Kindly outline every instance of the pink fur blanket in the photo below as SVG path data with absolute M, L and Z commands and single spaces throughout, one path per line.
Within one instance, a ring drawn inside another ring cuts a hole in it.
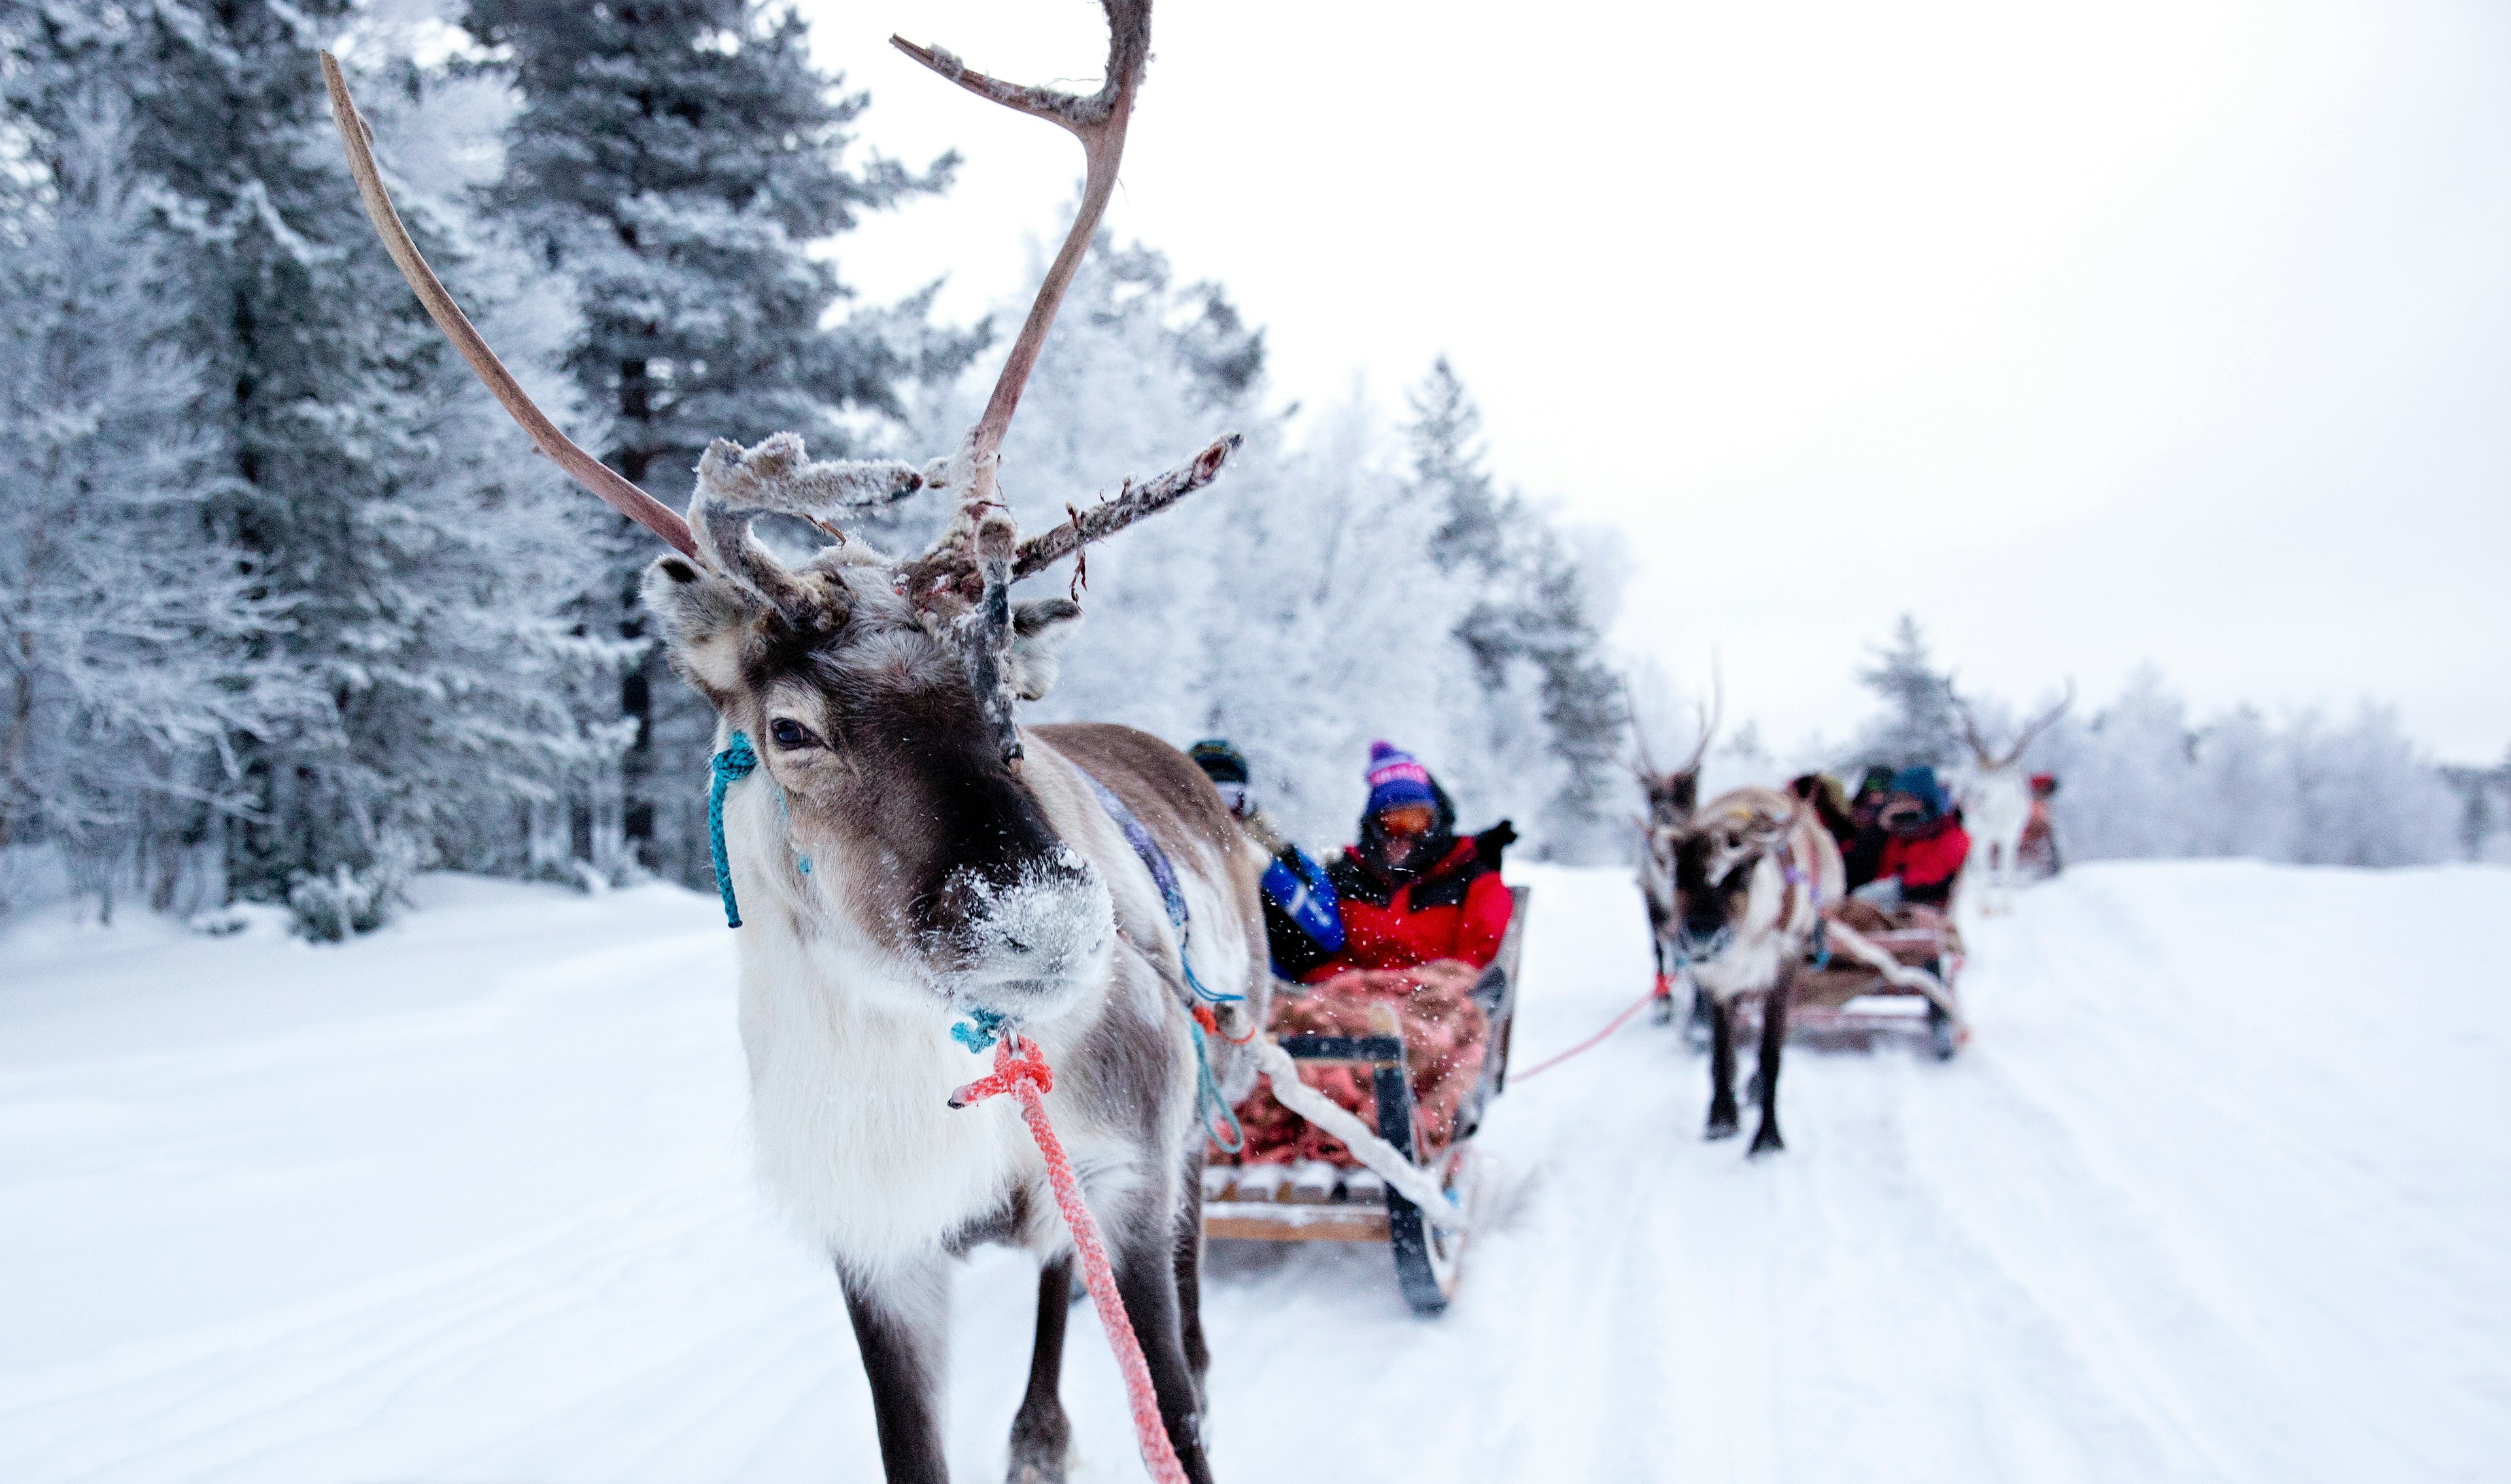
M 1469 996 L 1481 971 L 1450 959 L 1406 970 L 1346 971 L 1294 997 L 1277 992 L 1269 1028 L 1276 1037 L 1297 1034 L 1370 1035 L 1381 1033 L 1389 1011 L 1403 1037 L 1424 1156 L 1435 1157 L 1453 1135 L 1456 1110 L 1481 1074 L 1487 1029 L 1487 1012 Z M 1258 1164 L 1322 1161 L 1347 1166 L 1357 1164 L 1339 1141 L 1285 1109 L 1261 1084 L 1236 1110 L 1246 1134 L 1238 1163 Z M 1302 1080 L 1374 1126 L 1375 1103 L 1368 1068 L 1302 1067 Z

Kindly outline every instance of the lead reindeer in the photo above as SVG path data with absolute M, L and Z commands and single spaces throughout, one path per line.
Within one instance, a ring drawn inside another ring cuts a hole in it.
M 2074 694 L 2071 682 L 2064 699 L 2025 727 L 2010 746 L 2000 751 L 1989 745 L 1970 706 L 1956 695 L 1951 697 L 1972 763 L 1959 791 L 1965 827 L 1973 839 L 1973 861 L 1981 876 L 1980 911 L 1990 915 L 2011 910 L 2021 844 L 2030 818 L 2031 799 L 2028 779 L 2021 760 L 2028 747 L 2071 706 Z
M 1675 897 L 1670 862 L 1660 860 L 1655 845 L 1662 832 L 1679 832 L 1686 827 L 1696 808 L 1701 766 L 1722 717 L 1722 677 L 1714 681 L 1714 704 L 1697 704 L 1699 737 L 1692 754 L 1677 768 L 1661 772 L 1655 767 L 1633 703 L 1626 704 L 1638 755 L 1635 772 L 1646 803 L 1645 813 L 1637 819 L 1643 846 L 1640 880 L 1649 918 L 1656 971 L 1653 1018 L 1658 1025 L 1672 1021 L 1676 1012 L 1673 991 L 1681 964 L 1672 938 L 1675 916 Z
M 1807 808 L 1785 791 L 1745 787 L 1720 795 L 1678 824 L 1655 827 L 1648 837 L 1652 870 L 1668 884 L 1670 917 L 1660 940 L 1698 985 L 1709 1024 L 1713 1093 L 1704 1133 L 1715 1140 L 1740 1131 L 1733 1086 L 1737 1015 L 1748 1000 L 1760 1002 L 1760 1031 L 1756 1089 L 1760 1117 L 1749 1153 L 1756 1156 L 1784 1149 L 1777 1117 L 1777 1091 L 1792 991 L 1827 910 L 1841 898 L 1844 878 L 1837 848 Z
M 651 565 L 642 586 L 676 668 L 719 713 L 720 866 L 742 908 L 739 1012 L 759 1164 L 773 1191 L 833 1263 L 869 1384 L 887 1479 L 946 1480 L 941 1419 L 949 1264 L 982 1241 L 1025 1247 L 1042 1265 L 1029 1388 L 1010 1430 L 1012 1479 L 1062 1480 L 1070 1430 L 1057 1391 L 1074 1252 L 1041 1161 L 1008 1097 L 955 1111 L 945 1099 L 984 1068 L 972 1044 L 1014 1033 L 1057 1069 L 1044 1105 L 1074 1158 L 1183 1476 L 1209 1480 L 1200 1426 L 1208 1355 L 1196 1312 L 1201 1245 L 1196 997 L 1218 1004 L 1217 1029 L 1242 1038 L 1262 1024 L 1267 984 L 1256 858 L 1201 770 L 1157 739 L 1114 725 L 1019 726 L 1014 707 L 1052 684 L 1054 634 L 1078 613 L 1070 600 L 1013 603 L 1010 585 L 1211 481 L 1238 441 L 1225 437 L 1178 469 L 1023 541 L 995 489 L 998 454 L 1027 375 L 1113 188 L 1127 127 L 1148 55 L 1148 0 L 1110 0 L 1106 83 L 1090 97 L 994 81 L 941 51 L 895 44 L 959 86 L 1072 131 L 1086 151 L 1083 202 L 977 425 L 952 456 L 922 468 L 888 462 L 812 463 L 790 433 L 746 449 L 719 439 L 704 454 L 686 521 L 585 455 L 531 405 L 420 259 L 390 205 L 336 64 L 324 58 L 335 110 L 370 217 L 434 319 L 547 454 L 676 550 Z M 955 515 L 930 551 L 896 561 L 842 534 L 845 517 L 936 486 L 954 497 Z M 762 511 L 806 517 L 838 538 L 799 567 L 779 561 L 748 529 Z M 1233 1099 L 1253 1078 L 1244 1054 L 1216 1042 L 1218 1077 Z

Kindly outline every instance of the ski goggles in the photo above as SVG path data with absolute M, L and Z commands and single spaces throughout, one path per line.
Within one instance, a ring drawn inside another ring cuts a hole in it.
M 1244 814 L 1248 788 L 1247 783 L 1231 781 L 1221 781 L 1215 784 L 1224 804 L 1232 814 Z
M 1379 829 L 1388 835 L 1402 837 L 1416 837 L 1428 834 L 1435 826 L 1437 818 L 1436 809 L 1426 804 L 1411 804 L 1393 807 L 1380 812 L 1375 818 Z

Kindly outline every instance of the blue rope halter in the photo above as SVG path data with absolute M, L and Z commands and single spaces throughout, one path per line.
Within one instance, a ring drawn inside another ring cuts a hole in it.
M 758 758 L 744 732 L 735 731 L 725 748 L 714 754 L 711 761 L 712 779 L 708 814 L 712 859 L 728 927 L 735 930 L 742 926 L 729 865 L 723 819 L 723 808 L 728 785 L 749 776 L 758 766 Z

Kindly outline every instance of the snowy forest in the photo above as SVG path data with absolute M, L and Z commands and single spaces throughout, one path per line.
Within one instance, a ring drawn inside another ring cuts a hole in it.
M 311 57 L 328 45 L 351 66 L 403 209 L 429 258 L 544 407 L 615 469 L 676 508 L 707 440 L 799 431 L 815 455 L 929 457 L 958 440 L 1021 302 L 971 324 L 937 318 L 933 292 L 869 304 L 846 285 L 844 236 L 866 214 L 951 187 L 955 159 L 896 162 L 862 144 L 867 97 L 813 64 L 797 16 L 742 0 L 687 0 L 636 13 L 543 4 L 27 0 L 0 18 L 0 910 L 69 894 L 191 917 L 238 900 L 290 904 L 308 936 L 345 936 L 386 920 L 413 871 L 438 867 L 605 887 L 648 876 L 708 886 L 703 789 L 713 717 L 664 666 L 632 595 L 649 543 L 537 459 L 413 303 L 359 210 Z M 1628 850 L 1627 603 L 1607 542 L 1492 466 L 1470 385 L 1442 360 L 1392 404 L 1273 384 L 1263 336 L 1217 284 L 1181 282 L 1156 246 L 1101 237 L 1065 307 L 1005 454 L 1005 487 L 1035 525 L 1227 430 L 1248 438 L 1221 487 L 1093 560 L 1062 688 L 1033 718 L 1123 720 L 1178 742 L 1226 735 L 1254 760 L 1257 796 L 1294 836 L 1324 843 L 1349 831 L 1370 739 L 1393 738 L 1427 761 L 1479 822 L 1510 816 L 1542 859 L 1610 862 Z M 2378 866 L 2500 853 L 2511 766 L 2441 771 L 2377 704 L 2347 716 L 2192 715 L 2157 670 L 2042 736 L 2026 761 L 2058 775 L 2068 857 L 2224 855 Z M 1946 674 L 1913 622 L 1875 647 L 1873 720 L 1837 742 L 1774 750 L 1742 726 L 1715 759 L 1740 776 L 1877 760 L 1959 763 Z M 867 533 L 884 548 L 919 541 L 940 511 L 911 503 Z M 1972 698 L 1991 722 L 2018 720 L 2032 699 Z

